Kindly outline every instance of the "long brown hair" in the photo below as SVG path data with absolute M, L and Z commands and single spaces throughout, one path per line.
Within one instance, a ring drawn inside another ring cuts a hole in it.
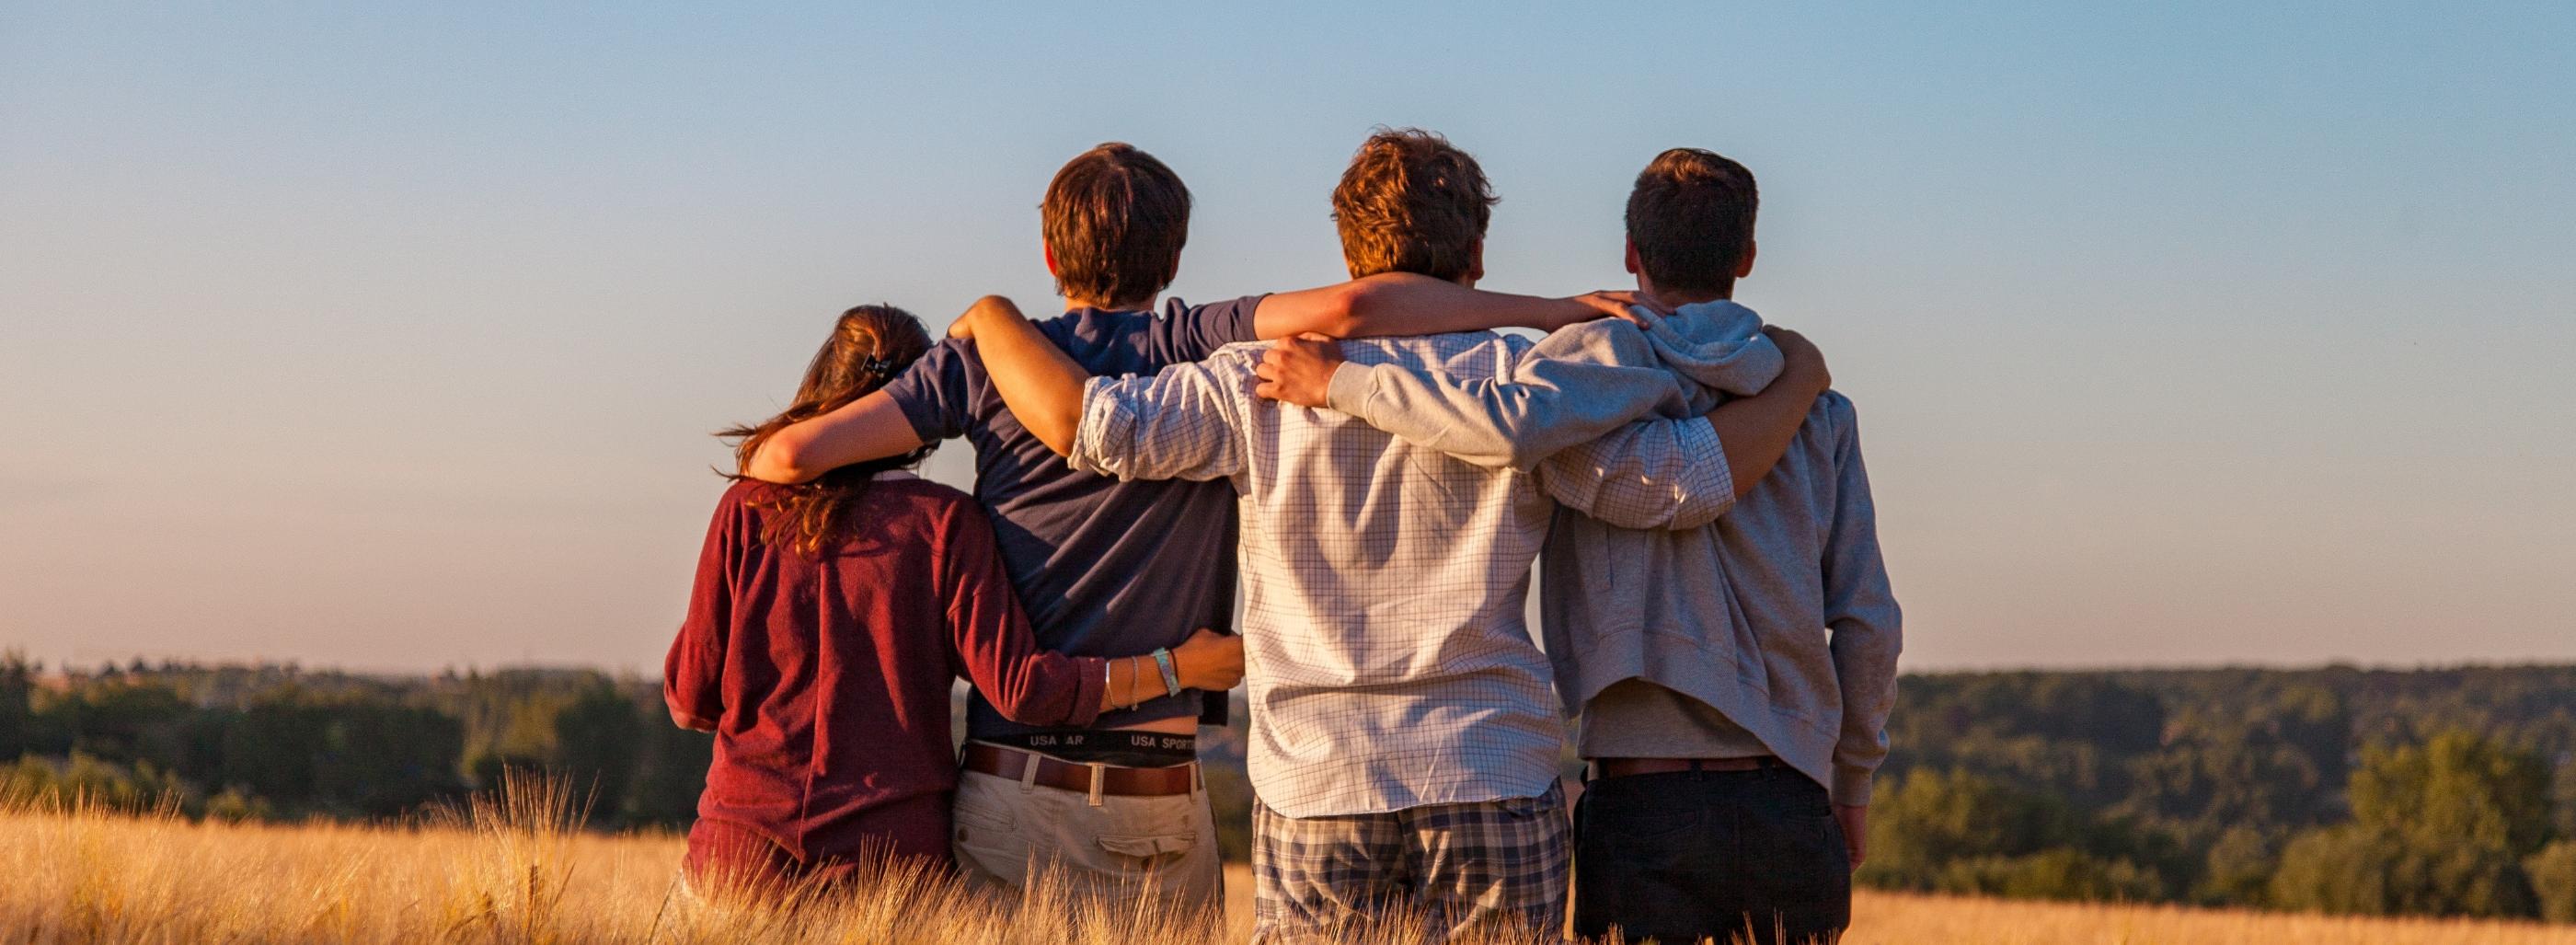
M 762 444 L 786 426 L 833 411 L 885 385 L 927 351 L 932 341 L 920 322 L 912 315 L 890 304 L 856 306 L 840 315 L 831 335 L 811 361 L 790 407 L 758 425 L 732 427 L 715 435 L 735 442 L 737 469 L 746 466 Z M 757 506 L 774 510 L 765 539 L 785 543 L 800 551 L 813 554 L 841 530 L 847 512 L 877 472 L 913 467 L 933 450 L 930 444 L 911 452 L 835 469 L 808 483 L 781 486 Z M 747 478 L 737 471 L 723 474 L 734 480 Z

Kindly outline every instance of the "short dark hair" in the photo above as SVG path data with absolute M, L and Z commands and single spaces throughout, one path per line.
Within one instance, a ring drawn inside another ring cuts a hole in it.
M 1361 145 L 1332 194 L 1333 214 L 1351 276 L 1357 278 L 1384 272 L 1407 272 L 1454 280 L 1469 272 L 1490 219 L 1492 206 L 1498 201 L 1475 158 L 1433 132 L 1409 129 L 1379 129 Z
M 1070 298 L 1106 305 L 1144 302 L 1160 292 L 1177 276 L 1180 255 L 1186 240 L 1192 197 L 1178 176 L 1158 159 L 1124 142 L 1107 142 L 1070 159 L 1051 180 L 1041 205 L 1043 236 L 1053 255 L 1058 292 Z
M 1737 269 L 1752 244 L 1759 196 L 1752 173 L 1740 163 L 1704 149 L 1673 148 L 1657 156 L 1637 177 L 1626 207 L 1626 231 L 1646 275 L 1657 288 L 1694 292 L 1731 292 Z

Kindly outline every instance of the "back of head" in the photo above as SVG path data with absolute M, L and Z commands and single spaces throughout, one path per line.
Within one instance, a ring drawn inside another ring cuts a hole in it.
M 1453 281 L 1469 275 L 1477 268 L 1477 253 L 1497 199 L 1476 160 L 1435 133 L 1416 129 L 1380 129 L 1361 145 L 1332 194 L 1333 215 L 1352 278 L 1387 272 L 1416 273 Z
M 1177 175 L 1156 158 L 1125 143 L 1109 141 L 1071 159 L 1051 180 L 1041 206 L 1043 236 L 1054 259 L 1058 292 L 1072 300 L 1107 306 L 1141 305 L 1160 293 L 1177 275 L 1180 255 L 1186 239 L 1192 197 Z
M 1752 244 L 1758 197 L 1754 176 L 1742 164 L 1703 149 L 1675 148 L 1658 155 L 1637 178 L 1626 207 L 1626 229 L 1644 274 L 1657 290 L 1722 296 L 1730 293 L 1739 268 Z
M 746 465 L 762 444 L 786 426 L 833 411 L 883 387 L 928 351 L 932 341 L 918 319 L 901 309 L 882 304 L 853 307 L 838 317 L 832 333 L 808 365 L 791 406 L 764 422 L 721 431 L 718 437 L 736 440 L 737 466 Z M 847 510 L 877 472 L 910 467 L 929 454 L 930 445 L 909 453 L 836 469 L 809 483 L 778 487 L 776 497 L 762 504 L 779 512 L 766 539 L 785 543 L 811 553 L 837 534 Z M 745 479 L 736 472 L 727 478 Z

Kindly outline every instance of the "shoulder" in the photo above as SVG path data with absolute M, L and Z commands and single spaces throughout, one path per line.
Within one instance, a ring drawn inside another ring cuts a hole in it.
M 1626 319 L 1604 317 L 1567 325 L 1549 334 L 1548 339 L 1604 344 L 1643 343 L 1645 339 L 1644 331 Z
M 764 507 L 787 493 L 786 487 L 757 480 L 744 479 L 732 482 L 717 502 L 709 526 L 710 536 L 721 534 L 736 536 L 748 544 L 759 537 L 765 513 Z
M 1166 322 L 1181 323 L 1210 319 L 1228 322 L 1248 319 L 1266 297 L 1267 292 L 1233 298 L 1227 298 L 1214 302 L 1193 305 L 1177 297 L 1166 297 L 1159 317 Z
M 747 509 L 757 504 L 777 498 L 786 492 L 785 487 L 760 480 L 743 479 L 732 482 L 720 498 L 717 510 L 720 515 L 742 509 Z
M 1840 391 L 1828 389 L 1817 397 L 1806 422 L 1828 441 L 1839 442 L 1852 439 L 1856 432 L 1856 409 L 1852 401 Z
M 1620 365 L 1651 365 L 1659 362 L 1652 345 L 1644 331 L 1626 320 L 1615 318 L 1600 318 L 1563 327 L 1551 333 L 1535 345 L 1533 353 L 1539 356 Z
M 903 544 L 921 542 L 937 550 L 962 540 L 971 545 L 991 543 L 991 527 L 979 503 L 968 494 L 950 486 L 908 475 L 890 476 L 882 475 L 872 480 L 861 495 L 857 526 Z
M 944 389 L 963 378 L 970 371 L 980 367 L 980 360 L 972 355 L 972 340 L 954 339 L 941 339 L 880 389 L 900 403 L 907 403 Z

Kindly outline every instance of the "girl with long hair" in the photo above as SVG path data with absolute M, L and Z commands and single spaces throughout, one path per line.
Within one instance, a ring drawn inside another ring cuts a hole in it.
M 1224 691 L 1241 680 L 1241 641 L 1204 630 L 1174 650 L 1114 659 L 1071 657 L 1037 648 L 995 548 L 992 529 L 970 496 L 907 474 L 929 451 L 838 468 L 808 484 L 774 485 L 734 476 L 708 530 L 687 615 L 666 661 L 665 698 L 677 724 L 716 733 L 714 756 L 689 840 L 687 872 L 700 885 L 841 880 L 869 861 L 910 857 L 950 869 L 951 795 L 958 779 L 950 721 L 952 679 L 965 676 L 1003 713 L 1024 724 L 1082 726 L 1101 712 L 1163 696 L 1172 687 Z M 931 341 L 916 318 L 879 304 L 846 311 L 807 369 L 792 406 L 764 423 L 723 431 L 744 461 L 779 429 L 847 404 L 885 384 L 927 350 Z

